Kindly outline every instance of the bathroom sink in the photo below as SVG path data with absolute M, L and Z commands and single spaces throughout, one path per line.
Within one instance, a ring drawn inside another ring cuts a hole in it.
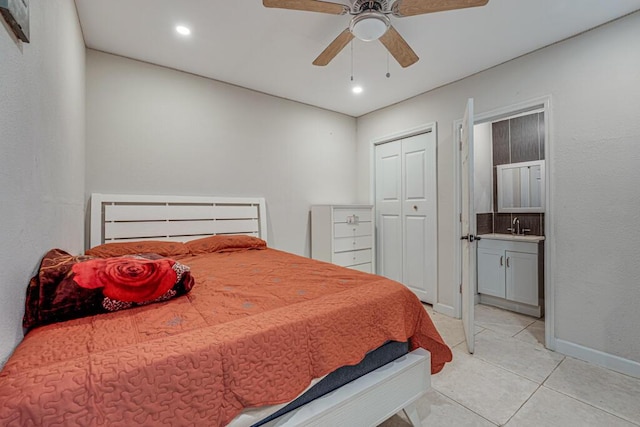
M 498 233 L 494 233 L 492 234 L 484 234 L 477 236 L 484 239 L 501 240 L 513 241 L 530 242 L 539 242 L 544 240 L 545 238 L 544 236 L 528 235 L 503 234 Z

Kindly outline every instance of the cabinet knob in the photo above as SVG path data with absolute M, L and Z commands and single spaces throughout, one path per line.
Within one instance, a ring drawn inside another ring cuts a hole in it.
M 413 207 L 414 211 L 417 211 L 418 209 L 417 205 L 414 205 Z

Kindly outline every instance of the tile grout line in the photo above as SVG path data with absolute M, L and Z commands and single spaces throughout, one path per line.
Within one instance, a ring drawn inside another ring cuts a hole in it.
M 592 408 L 596 410 L 600 411 L 617 418 L 625 422 L 632 424 L 636 426 L 640 426 L 640 423 L 627 419 L 621 416 L 611 412 L 608 410 L 594 405 L 588 402 L 582 400 L 578 398 L 567 394 L 561 391 L 542 384 L 540 387 L 545 389 L 562 395 L 572 400 L 576 401 Z
M 495 364 L 485 360 L 479 357 L 477 359 L 492 366 L 496 368 L 517 376 L 521 378 L 536 384 L 537 386 L 535 390 L 531 394 L 518 408 L 509 418 L 504 424 L 497 424 L 483 416 L 467 406 L 437 389 L 432 387 L 433 390 L 445 397 L 456 403 L 475 414 L 486 420 L 492 424 L 498 426 L 502 426 L 506 425 L 509 421 L 536 392 L 542 387 L 542 383 L 537 383 L 537 382 Z M 474 354 L 469 354 L 470 357 L 476 357 Z M 457 347 L 465 343 L 463 342 L 455 346 Z
M 548 379 L 551 374 L 557 370 L 560 365 L 567 357 L 563 357 L 563 358 L 540 383 L 536 382 L 515 372 L 509 370 L 480 358 L 480 359 L 498 368 L 511 373 L 520 377 L 528 380 L 532 382 L 537 383 L 537 387 L 509 418 L 503 425 L 507 425 L 511 420 L 531 399 L 543 386 L 544 382 Z M 510 338 L 516 339 L 514 335 Z
M 507 421 L 504 425 L 507 425 L 516 414 L 523 408 L 525 404 L 531 400 L 531 399 L 539 389 L 543 387 L 542 383 L 538 385 L 538 386 L 531 394 L 518 408 Z
M 473 409 L 469 408 L 462 403 L 451 397 L 439 391 L 440 390 L 433 389 L 434 391 L 446 399 L 447 399 L 455 403 L 488 422 L 493 425 L 498 426 L 500 426 L 499 425 L 473 410 Z
M 570 358 L 566 355 L 561 362 L 557 365 L 542 383 L 541 386 L 548 390 L 561 394 L 571 399 L 591 407 L 597 410 L 604 412 L 617 418 L 630 423 L 637 426 L 640 426 L 640 423 L 627 419 L 608 410 L 594 405 L 579 398 L 568 394 L 562 391 L 553 388 L 549 386 L 545 385 L 545 383 L 549 378 L 560 366 L 560 365 Z
M 541 381 L 533 380 L 480 357 L 475 354 L 469 354 L 464 347 L 464 340 L 450 347 L 453 349 L 457 348 L 458 351 L 462 351 L 468 355 L 501 370 L 512 374 L 536 384 L 536 388 L 509 418 L 504 425 L 508 424 L 522 409 L 542 387 L 546 390 L 558 393 L 574 401 L 585 405 L 597 411 L 600 411 L 622 421 L 629 423 L 635 426 L 640 426 L 640 421 L 629 419 L 623 415 L 618 415 L 611 410 L 600 407 L 576 397 L 546 385 L 546 383 L 553 374 L 557 372 L 561 365 L 571 358 L 564 356 L 548 374 Z M 488 329 L 491 332 L 501 335 L 506 338 L 511 338 L 521 342 L 536 345 L 527 341 L 518 339 L 516 336 L 536 323 L 539 319 L 534 319 L 531 323 L 516 333 L 512 335 L 488 328 L 483 325 L 478 325 L 474 320 L 474 327 L 484 329 L 473 336 L 477 336 Z M 434 388 L 435 391 L 494 425 L 495 423 L 458 401 L 442 393 Z M 544 345 L 538 342 L 543 347 L 548 350 Z M 504 323 L 509 326 L 509 321 Z M 560 354 L 552 351 L 553 353 Z
M 526 403 L 530 401 L 533 396 L 544 386 L 544 382 L 548 379 L 551 374 L 556 371 L 562 362 L 564 362 L 565 358 L 563 356 L 563 358 L 545 378 L 543 381 L 538 384 L 538 386 L 534 391 L 520 406 L 509 419 L 505 424 L 505 425 L 523 408 Z

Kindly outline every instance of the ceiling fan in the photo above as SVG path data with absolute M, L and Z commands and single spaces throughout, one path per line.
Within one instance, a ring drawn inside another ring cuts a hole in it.
M 325 66 L 355 37 L 364 41 L 379 40 L 404 69 L 418 61 L 418 57 L 405 40 L 395 29 L 391 24 L 389 15 L 399 18 L 450 10 L 482 6 L 486 5 L 489 0 L 395 0 L 352 0 L 352 6 L 318 0 L 263 0 L 263 5 L 267 7 L 316 12 L 339 15 L 349 14 L 353 15 L 349 27 L 339 34 L 336 38 L 312 63 L 318 66 Z

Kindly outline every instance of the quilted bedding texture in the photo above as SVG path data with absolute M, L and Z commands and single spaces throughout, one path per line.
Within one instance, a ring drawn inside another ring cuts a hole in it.
M 0 426 L 54 425 L 202 425 L 213 426 L 226 424 L 245 408 L 282 403 L 293 399 L 314 380 L 342 366 L 356 364 L 370 351 L 388 340 L 409 341 L 411 349 L 423 347 L 432 353 L 432 372 L 438 372 L 453 357 L 417 298 L 404 286 L 382 277 L 354 271 L 271 249 L 224 253 L 212 253 L 181 258 L 181 262 L 190 266 L 196 284 L 190 294 L 168 302 L 53 324 L 32 330 L 18 347 L 0 374 Z

